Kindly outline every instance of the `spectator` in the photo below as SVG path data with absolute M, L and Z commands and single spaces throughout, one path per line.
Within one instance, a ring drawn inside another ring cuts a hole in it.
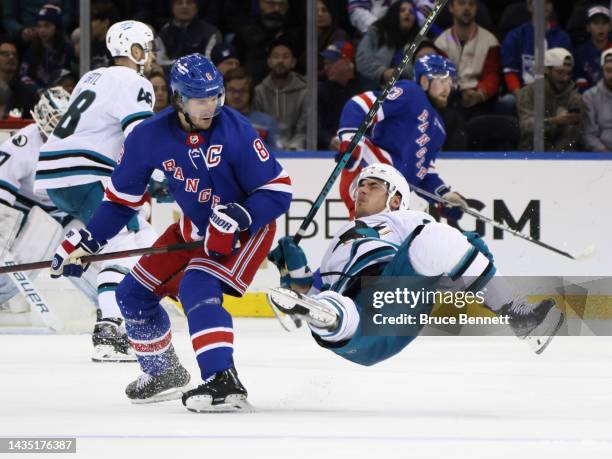
M 580 94 L 576 91 L 571 79 L 574 61 L 570 52 L 563 48 L 553 48 L 546 51 L 545 58 L 545 118 L 544 122 L 545 150 L 550 151 L 575 151 L 579 149 L 581 139 L 580 126 L 581 113 L 584 113 L 584 106 Z M 525 151 L 533 150 L 534 105 L 535 83 L 531 83 L 520 90 L 517 103 L 521 133 L 520 148 Z
M 389 7 L 384 16 L 373 24 L 358 45 L 356 60 L 357 71 L 367 85 L 374 87 L 384 84 L 391 77 L 396 65 L 400 62 L 405 46 L 412 42 L 418 31 L 415 14 L 415 8 L 412 0 L 400 0 Z M 403 75 L 407 78 L 412 78 L 412 66 L 408 65 Z
M 65 13 L 61 20 L 61 29 L 66 32 L 72 30 L 74 22 L 74 17 L 76 10 L 74 0 L 55 1 L 43 0 L 2 0 L 1 8 L 3 25 L 8 33 L 20 41 L 25 44 L 30 44 L 34 39 L 36 35 L 36 26 L 40 10 L 48 3 L 54 3 L 57 5 L 61 5 Z
M 60 69 L 60 71 L 55 74 L 52 79 L 51 87 L 59 86 L 63 88 L 67 93 L 71 94 L 78 81 L 78 77 L 73 73 L 65 69 Z
M 24 84 L 19 77 L 18 72 L 19 63 L 17 47 L 15 42 L 7 37 L 0 38 L 0 85 L 8 88 L 8 92 L 5 88 L 6 106 L 6 113 L 14 110 L 18 110 L 23 118 L 31 118 L 30 112 L 38 100 L 34 86 Z
M 501 100 L 500 111 L 506 113 L 514 112 L 519 91 L 522 87 L 534 81 L 534 29 L 531 21 L 521 25 L 510 31 L 504 39 L 502 45 L 502 63 L 506 86 L 509 94 Z M 547 23 L 547 28 L 545 36 L 547 48 L 560 47 L 572 51 L 572 44 L 569 35 L 559 28 L 554 20 L 554 8 L 552 0 L 545 0 L 545 15 Z M 527 0 L 527 8 L 533 15 L 533 0 Z
M 608 152 L 612 150 L 612 49 L 608 49 L 602 53 L 600 64 L 603 72 L 602 77 L 596 86 L 586 91 L 583 95 L 583 101 L 585 105 L 585 115 L 583 118 L 583 142 L 585 147 L 588 151 L 601 152 Z
M 116 21 L 117 15 L 117 10 L 115 6 L 112 2 L 105 0 L 106 1 L 97 2 L 92 5 L 91 12 L 91 47 L 90 51 L 91 55 L 91 69 L 110 66 L 113 62 L 112 57 L 106 46 L 106 34 L 110 25 Z
M 155 98 L 155 103 L 153 109 L 154 112 L 157 113 L 165 108 L 169 105 L 169 95 L 168 86 L 165 78 L 163 72 L 157 72 L 150 75 L 149 79 L 153 87 Z
M 228 71 L 224 77 L 224 81 L 226 90 L 226 104 L 238 111 L 249 119 L 250 123 L 257 132 L 259 136 L 266 144 L 270 149 L 275 150 L 281 149 L 278 123 L 269 115 L 259 111 L 253 111 L 251 105 L 254 89 L 252 76 L 242 67 L 238 67 Z
M 450 0 L 449 7 L 453 20 L 453 26 L 442 33 L 435 41 L 436 46 L 446 53 L 449 58 L 454 62 L 458 70 L 458 83 L 461 94 L 461 101 L 459 109 L 467 119 L 492 112 L 494 108 L 493 104 L 499 91 L 501 82 L 501 59 L 499 42 L 493 34 L 478 25 L 475 21 L 478 5 L 476 0 Z
M 281 38 L 289 43 L 293 50 L 295 56 L 299 56 L 303 48 L 305 33 L 303 27 L 291 27 L 287 25 L 288 20 L 289 4 L 288 0 L 259 0 L 259 13 L 252 23 L 242 28 L 236 36 L 235 44 L 241 58 L 243 65 L 253 77 L 255 85 L 259 83 L 266 75 L 267 51 L 275 40 Z
M 390 5 L 396 3 L 396 0 L 348 0 L 348 10 L 351 23 L 360 34 L 366 34 L 371 26 L 388 12 Z M 435 2 L 431 0 L 415 0 L 414 4 L 415 8 L 415 15 L 421 25 L 433 7 Z
M 359 81 L 355 74 L 354 64 L 355 48 L 347 41 L 340 41 L 330 45 L 321 54 L 326 79 L 319 82 L 318 89 L 318 148 L 322 150 L 338 150 L 340 144 L 336 134 L 341 113 L 345 103 L 355 95 L 364 91 L 364 87 Z
M 212 50 L 211 55 L 211 59 L 219 71 L 224 75 L 230 70 L 240 67 L 240 61 L 236 50 L 234 46 L 223 43 L 218 43 Z
M 0 80 L 0 120 L 4 119 L 8 116 L 9 112 L 8 106 L 10 102 L 11 96 L 11 92 L 9 87 L 4 81 Z
M 317 0 L 317 16 L 318 38 L 318 48 L 319 52 L 323 52 L 330 44 L 340 41 L 346 41 L 350 39 L 346 31 L 338 27 L 337 20 L 335 15 L 334 4 L 333 0 Z
M 27 50 L 25 51 L 21 66 L 21 76 L 32 82 L 39 90 L 51 86 L 53 76 L 63 68 L 68 69 L 75 58 L 73 46 L 65 39 L 61 28 L 62 10 L 57 6 L 47 3 L 39 12 L 36 28 L 37 35 Z
M 198 18 L 198 13 L 199 9 L 196 0 L 172 0 L 172 19 L 162 27 L 159 33 L 159 37 L 163 43 L 163 50 L 159 48 L 160 62 L 167 62 L 172 63 L 179 57 L 195 53 L 201 53 L 210 58 L 211 49 L 223 39 L 218 28 L 204 20 Z
M 299 150 L 305 148 L 307 87 L 304 77 L 294 72 L 296 59 L 290 44 L 282 40 L 278 40 L 270 46 L 267 62 L 270 73 L 255 89 L 255 94 L 253 102 L 253 109 L 264 112 L 273 117 L 278 122 L 280 133 L 280 144 L 283 149 L 290 150 Z
M 575 79 L 578 90 L 583 92 L 596 84 L 601 78 L 601 67 L 600 63 L 602 52 L 612 47 L 612 43 L 609 39 L 609 34 L 611 30 L 610 14 L 610 10 L 603 6 L 595 6 L 588 9 L 586 30 L 590 36 L 590 40 L 578 47 L 576 53 Z

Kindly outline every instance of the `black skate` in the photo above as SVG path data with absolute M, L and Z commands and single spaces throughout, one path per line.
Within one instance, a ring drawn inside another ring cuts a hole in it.
M 536 305 L 523 302 L 513 302 L 503 306 L 497 315 L 507 315 L 509 318 L 509 324 L 517 337 L 521 339 L 525 339 L 532 348 L 536 354 L 542 353 L 549 344 L 565 322 L 565 314 L 555 307 L 555 301 L 551 299 L 546 299 Z
M 286 314 L 295 322 L 297 327 L 297 322 L 303 320 L 315 327 L 329 330 L 333 330 L 337 328 L 339 322 L 338 315 L 334 309 L 326 303 L 301 294 L 286 288 L 278 287 L 276 288 L 270 288 L 268 294 L 268 300 L 272 308 L 284 327 L 290 331 L 277 311 Z
M 122 318 L 101 318 L 100 310 L 98 310 L 98 319 L 95 325 L 92 336 L 93 348 L 92 361 L 97 362 L 134 362 L 137 360 L 134 352 L 129 343 L 128 337 L 124 327 Z
M 189 372 L 180 364 L 172 348 L 168 351 L 171 364 L 166 372 L 160 375 L 152 375 L 145 373 L 141 374 L 136 380 L 127 385 L 125 392 L 132 403 L 139 404 L 152 403 L 177 399 L 181 398 L 186 391 L 191 389 Z
M 219 412 L 252 411 L 252 406 L 246 401 L 248 393 L 238 378 L 235 368 L 231 368 L 217 373 L 196 388 L 185 392 L 182 398 L 182 403 L 189 411 L 198 412 Z

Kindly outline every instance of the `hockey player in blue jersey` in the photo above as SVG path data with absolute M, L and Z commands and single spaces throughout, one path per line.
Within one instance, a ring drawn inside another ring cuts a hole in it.
M 496 275 L 496 267 L 492 255 L 482 240 L 474 233 L 463 233 L 447 224 L 435 222 L 431 216 L 422 212 L 409 210 L 408 201 L 411 189 L 397 170 L 386 164 L 373 164 L 363 169 L 350 190 L 356 203 L 355 220 L 340 229 L 331 242 L 315 275 L 311 272 L 306 255 L 290 236 L 282 238 L 268 257 L 282 272 L 281 288 L 272 288 L 268 297 L 272 306 L 294 318 L 306 321 L 319 345 L 350 361 L 363 365 L 373 365 L 400 352 L 417 336 L 424 326 L 420 320 L 402 326 L 402 336 L 368 336 L 364 329 L 372 330 L 372 323 L 377 324 L 372 315 L 373 298 L 369 292 L 393 293 L 387 289 L 396 287 L 400 278 L 402 287 L 411 290 L 470 292 L 483 294 L 486 305 L 508 323 L 518 338 L 527 339 L 537 353 L 542 352 L 563 324 L 565 317 L 552 300 L 545 300 L 538 304 L 531 304 L 508 288 L 503 281 L 490 282 Z M 394 310 L 418 319 L 431 313 L 433 305 L 430 300 L 420 300 Z M 363 275 L 376 282 L 368 289 L 362 281 Z M 396 327 L 392 332 L 379 334 L 398 335 Z
M 67 235 L 54 257 L 53 272 L 79 276 L 83 269 L 78 259 L 86 254 L 95 253 L 124 226 L 141 204 L 152 173 L 157 168 L 165 174 L 170 192 L 183 212 L 180 221 L 170 226 L 155 244 L 163 245 L 202 240 L 202 248 L 168 254 L 143 256 L 118 287 L 116 294 L 125 321 L 130 341 L 144 373 L 126 387 L 126 394 L 135 404 L 180 398 L 188 410 L 200 412 L 234 410 L 246 406 L 247 392 L 239 380 L 233 361 L 233 329 L 231 316 L 223 307 L 223 293 L 241 297 L 272 245 L 276 218 L 288 210 L 292 196 L 290 179 L 281 166 L 267 150 L 247 119 L 231 108 L 224 106 L 224 88 L 222 76 L 208 58 L 197 53 L 177 59 L 170 72 L 173 106 L 142 122 L 125 141 L 124 153 L 107 186 L 104 200 L 85 229 Z M 179 362 L 172 345 L 169 317 L 159 303 L 161 296 L 178 294 L 186 314 L 192 343 L 203 381 L 199 387 L 189 390 L 190 375 Z
M 443 121 L 437 110 L 445 109 L 457 72 L 454 64 L 444 57 L 434 54 L 429 54 L 417 60 L 414 67 L 415 81 L 399 80 L 391 90 L 376 114 L 368 133 L 361 139 L 342 173 L 340 184 L 340 194 L 352 217 L 354 210 L 354 202 L 349 192 L 350 185 L 363 167 L 375 163 L 391 164 L 404 176 L 409 183 L 424 189 L 454 203 L 455 207 L 441 209 L 443 217 L 456 220 L 462 216 L 461 208 L 468 206 L 461 195 L 451 190 L 433 169 L 433 164 L 447 137 Z M 340 118 L 338 134 L 341 143 L 338 156 L 346 151 L 352 138 L 378 96 L 378 92 L 369 91 L 357 95 L 347 102 Z

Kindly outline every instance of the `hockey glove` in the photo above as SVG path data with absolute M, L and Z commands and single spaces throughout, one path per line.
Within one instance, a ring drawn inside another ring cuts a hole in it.
M 290 288 L 292 283 L 301 287 L 311 287 L 313 280 L 313 275 L 307 263 L 307 259 L 303 251 L 294 241 L 292 237 L 288 236 L 279 239 L 277 247 L 268 254 L 268 259 L 277 266 L 281 274 L 281 287 Z
M 462 217 L 464 213 L 462 209 L 469 207 L 463 196 L 456 192 L 448 191 L 440 196 L 448 201 L 455 206 L 450 206 L 439 204 L 438 209 L 440 216 L 445 218 L 449 220 L 458 220 Z
M 51 278 L 57 278 L 62 276 L 73 277 L 81 277 L 83 273 L 88 267 L 89 263 L 82 265 L 80 258 L 84 256 L 95 254 L 101 251 L 106 242 L 99 242 L 93 239 L 91 233 L 85 229 L 76 230 L 72 228 L 65 236 L 65 238 L 57 248 L 52 260 L 51 271 Z
M 148 190 L 152 198 L 156 200 L 156 202 L 161 203 L 165 203 L 174 202 L 175 200 L 171 194 L 169 189 L 167 180 L 159 181 L 152 179 L 149 182 Z
M 230 255 L 236 252 L 239 247 L 239 238 L 240 232 L 248 229 L 252 222 L 251 216 L 245 208 L 236 203 L 230 203 L 226 205 L 218 205 L 214 208 L 209 220 L 204 243 L 205 253 L 209 256 L 217 257 Z
M 361 163 L 362 155 L 361 148 L 358 144 L 353 151 L 349 159 L 344 168 L 350 172 L 354 172 Z M 351 141 L 343 140 L 341 143 L 337 153 L 334 159 L 337 164 L 341 159 L 345 152 L 347 151 Z

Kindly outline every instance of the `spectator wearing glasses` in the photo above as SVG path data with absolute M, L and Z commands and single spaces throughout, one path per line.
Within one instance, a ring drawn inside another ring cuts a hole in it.
M 224 77 L 224 82 L 226 90 L 226 98 L 225 103 L 247 117 L 253 128 L 257 131 L 259 136 L 266 144 L 270 149 L 275 150 L 281 149 L 278 124 L 271 116 L 263 112 L 253 110 L 251 104 L 254 93 L 253 78 L 244 67 L 238 67 L 233 69 L 228 70 Z

